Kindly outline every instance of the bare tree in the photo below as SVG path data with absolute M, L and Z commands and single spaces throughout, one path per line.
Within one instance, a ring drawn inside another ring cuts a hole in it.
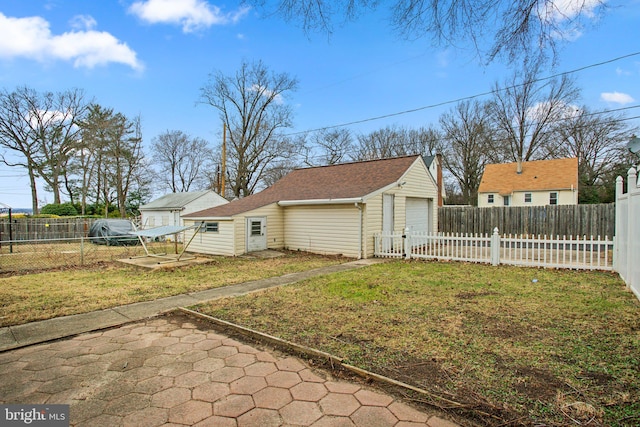
M 477 192 L 484 168 L 488 161 L 487 151 L 490 143 L 491 131 L 489 116 L 487 105 L 476 101 L 463 101 L 458 104 L 449 112 L 442 115 L 439 119 L 443 134 L 443 143 L 442 150 L 444 166 L 457 182 L 461 191 L 463 203 L 473 205 L 477 205 Z
M 493 98 L 489 105 L 495 133 L 493 140 L 493 152 L 494 160 L 505 160 L 515 162 L 544 159 L 551 157 L 556 150 L 558 140 L 553 131 L 557 122 L 563 118 L 568 107 L 572 105 L 580 93 L 572 81 L 567 75 L 548 80 L 538 79 L 540 64 L 531 65 L 525 64 L 521 71 L 517 71 L 502 86 L 495 84 Z
M 260 184 L 264 175 L 272 162 L 288 158 L 291 154 L 291 143 L 279 133 L 292 125 L 293 109 L 285 101 L 286 95 L 296 90 L 298 81 L 287 74 L 271 72 L 261 61 L 250 63 L 243 61 L 238 71 L 233 76 L 228 76 L 219 71 L 211 74 L 207 83 L 201 89 L 200 101 L 217 109 L 223 122 L 227 124 L 228 129 L 227 158 L 229 183 L 235 196 L 242 197 L 252 194 Z
M 545 50 L 555 54 L 557 43 L 564 38 L 569 38 L 577 31 L 582 29 L 591 17 L 604 11 L 604 1 L 522 0 L 399 0 L 392 2 L 381 2 L 373 0 L 245 0 L 252 4 L 263 7 L 270 13 L 276 13 L 288 20 L 299 23 L 306 32 L 319 31 L 331 34 L 336 21 L 347 21 L 385 5 L 391 11 L 391 23 L 396 32 L 406 39 L 415 39 L 428 36 L 438 45 L 455 46 L 469 45 L 490 61 L 503 54 L 509 58 L 544 55 Z
M 332 165 L 340 163 L 348 160 L 353 151 L 354 147 L 353 138 L 348 128 L 338 128 L 336 129 L 327 129 L 318 131 L 311 134 L 308 139 L 308 142 L 305 148 L 306 152 L 304 162 L 307 166 Z
M 404 127 L 392 126 L 388 126 L 365 135 L 358 135 L 358 143 L 353 156 L 355 160 L 369 160 L 396 157 L 415 154 L 432 155 L 436 150 L 439 137 L 438 132 L 432 128 L 409 129 Z
M 29 99 L 37 99 L 38 95 L 36 91 L 25 86 L 18 88 L 11 93 L 4 89 L 0 94 L 0 145 L 4 149 L 0 156 L 0 160 L 9 167 L 23 167 L 28 171 L 32 202 L 32 210 L 34 214 L 38 214 L 38 200 L 36 180 L 38 176 L 38 140 L 29 121 Z
M 590 111 L 587 106 L 577 109 L 573 108 L 567 112 L 567 117 L 562 121 L 558 123 L 556 133 L 559 137 L 561 142 L 555 154 L 561 157 L 576 157 L 578 161 L 579 185 L 579 203 L 598 203 L 610 200 L 602 200 L 607 191 L 603 187 L 612 187 L 616 184 L 610 178 L 616 178 L 610 172 L 620 161 L 624 157 L 625 145 L 629 137 L 636 129 L 630 128 L 622 115 L 605 111 Z
M 207 141 L 200 138 L 190 136 L 181 131 L 175 130 L 167 131 L 152 140 L 152 158 L 157 169 L 157 176 L 165 188 L 174 193 L 179 192 L 187 192 L 193 189 L 203 189 L 206 185 L 205 172 L 210 168 L 213 157 L 213 153 Z

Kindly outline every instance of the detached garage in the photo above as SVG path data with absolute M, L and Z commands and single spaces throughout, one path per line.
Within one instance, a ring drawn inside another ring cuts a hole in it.
M 183 216 L 185 224 L 200 222 L 210 224 L 209 231 L 201 227 L 191 245 L 191 250 L 202 253 L 233 256 L 264 249 L 290 249 L 360 258 L 372 257 L 374 250 L 374 234 L 383 230 L 383 223 L 386 231 L 404 230 L 405 226 L 417 231 L 437 230 L 437 186 L 422 157 L 416 155 L 403 157 L 294 170 L 272 186 L 259 193 L 223 205 Z

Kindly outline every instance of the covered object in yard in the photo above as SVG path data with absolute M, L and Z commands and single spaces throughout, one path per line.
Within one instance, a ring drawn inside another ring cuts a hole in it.
M 120 219 L 99 219 L 92 224 L 89 230 L 89 236 L 94 244 L 102 244 L 112 246 L 117 246 L 136 245 L 140 243 L 139 237 L 130 235 L 131 232 L 135 231 L 135 227 L 130 220 Z

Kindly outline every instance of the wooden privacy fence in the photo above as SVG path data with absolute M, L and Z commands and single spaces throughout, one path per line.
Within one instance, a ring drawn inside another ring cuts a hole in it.
M 504 234 L 542 235 L 557 236 L 615 236 L 615 203 L 610 204 L 558 205 L 554 206 L 500 207 L 483 208 L 464 206 L 445 206 L 438 209 L 438 231 L 445 233 L 482 234 L 491 234 L 495 226 Z
M 556 268 L 600 270 L 612 270 L 614 246 L 613 241 L 605 237 L 559 237 L 539 236 L 535 237 L 525 236 L 499 235 L 496 227 L 492 234 L 461 234 L 441 233 L 433 234 L 421 232 L 393 233 L 376 233 L 374 255 L 378 257 L 385 257 L 451 260 L 483 263 Z
M 97 218 L 13 218 L 10 224 L 7 216 L 0 218 L 0 242 L 24 240 L 70 239 L 86 237 L 90 227 Z

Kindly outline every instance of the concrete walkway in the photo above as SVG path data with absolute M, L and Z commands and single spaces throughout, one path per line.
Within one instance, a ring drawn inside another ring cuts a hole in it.
M 330 372 L 314 368 L 302 360 L 259 345 L 249 345 L 218 332 L 206 321 L 181 313 L 158 314 L 180 306 L 186 306 L 225 296 L 236 295 L 294 282 L 318 275 L 358 268 L 378 261 L 364 260 L 284 276 L 96 312 L 6 328 L 1 331 L 0 370 L 0 404 L 70 404 L 70 425 L 75 426 L 265 426 L 336 426 L 453 427 L 458 426 L 435 413 L 419 410 L 360 382 L 348 382 L 334 378 Z
M 190 306 L 223 297 L 242 295 L 250 292 L 293 283 L 317 276 L 337 272 L 352 270 L 384 261 L 379 259 L 364 259 L 341 264 L 328 266 L 306 271 L 207 290 L 121 306 L 109 309 L 69 316 L 61 317 L 9 327 L 0 328 L 0 351 L 12 349 L 44 342 L 119 325 L 128 322 L 145 319 L 176 308 Z

